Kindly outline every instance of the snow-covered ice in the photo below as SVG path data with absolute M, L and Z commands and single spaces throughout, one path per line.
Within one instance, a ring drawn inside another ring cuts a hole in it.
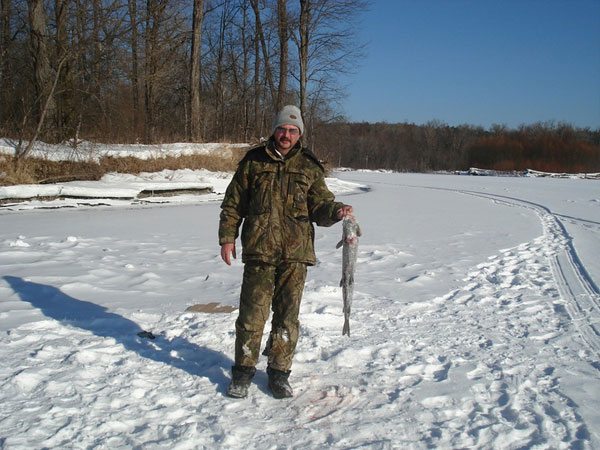
M 264 358 L 261 362 L 248 398 L 236 401 L 225 396 L 233 353 L 235 312 L 217 314 L 185 312 L 188 307 L 202 302 L 236 306 L 243 264 L 238 260 L 230 268 L 220 261 L 217 239 L 219 201 L 230 174 L 184 174 L 214 187 L 214 194 L 176 198 L 157 204 L 105 201 L 108 206 L 45 210 L 43 200 L 22 204 L 20 212 L 0 207 L 0 448 L 325 448 L 600 448 L 600 292 L 600 184 L 593 180 L 347 172 L 335 173 L 327 181 L 341 200 L 354 206 L 363 232 L 359 250 L 350 338 L 342 336 L 341 251 L 334 248 L 341 235 L 340 226 L 316 229 L 317 266 L 310 269 L 301 311 L 302 329 L 291 377 L 295 398 L 275 401 L 268 392 Z M 102 181 L 105 190 L 121 188 L 130 181 L 115 175 Z M 152 331 L 156 340 L 137 337 L 141 330 Z

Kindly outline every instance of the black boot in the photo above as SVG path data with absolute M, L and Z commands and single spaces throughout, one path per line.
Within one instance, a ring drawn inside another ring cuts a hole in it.
M 227 390 L 227 396 L 235 398 L 246 398 L 248 394 L 248 390 L 252 379 L 256 371 L 255 367 L 241 366 L 232 366 L 232 379 Z
M 288 381 L 289 376 L 291 372 L 289 371 L 285 372 L 274 369 L 270 367 L 267 367 L 267 371 L 269 379 L 269 387 L 272 392 L 274 397 L 278 399 L 293 397 L 293 391 Z

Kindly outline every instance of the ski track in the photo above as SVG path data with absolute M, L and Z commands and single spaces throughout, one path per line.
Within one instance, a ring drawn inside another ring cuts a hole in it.
M 68 237 L 58 243 L 42 237 L 3 241 L 0 266 L 4 269 L 35 263 L 42 274 L 34 283 L 17 277 L 0 279 L 0 294 L 9 301 L 29 300 L 36 308 L 35 293 L 71 302 L 76 312 L 64 318 L 49 309 L 36 321 L 29 321 L 32 311 L 22 310 L 26 323 L 0 335 L 0 448 L 165 448 L 181 449 L 192 448 L 272 448 L 273 433 L 285 435 L 286 448 L 482 448 L 593 448 L 593 439 L 575 404 L 561 389 L 560 374 L 565 361 L 580 360 L 593 364 L 600 355 L 598 288 L 584 268 L 559 217 L 541 205 L 503 196 L 456 190 L 456 194 L 475 195 L 509 206 L 532 209 L 540 217 L 544 234 L 531 241 L 503 251 L 472 268 L 460 285 L 444 295 L 415 304 L 397 298 L 371 298 L 367 284 L 357 281 L 350 339 L 341 336 L 341 290 L 337 285 L 308 281 L 301 313 L 302 329 L 291 379 L 297 395 L 288 401 L 275 401 L 269 396 L 263 359 L 248 399 L 236 402 L 225 397 L 234 340 L 233 325 L 236 314 L 178 314 L 134 312 L 126 316 L 97 309 L 78 296 L 99 291 L 99 296 L 114 292 L 114 286 L 128 286 L 128 295 L 156 295 L 173 281 L 188 283 L 206 282 L 207 289 L 237 296 L 237 287 L 218 275 L 216 255 L 189 245 L 165 249 L 152 243 L 124 242 L 94 241 Z M 404 263 L 405 253 L 392 246 L 366 246 L 360 249 L 359 264 L 383 264 L 392 268 L 397 279 L 428 283 L 427 271 Z M 79 264 L 82 273 L 59 290 L 52 287 L 61 264 Z M 179 264 L 199 264 L 197 280 L 175 280 Z M 339 265 L 332 252 L 321 254 L 321 269 L 337 274 Z M 162 253 L 166 260 L 160 267 L 148 267 L 142 255 Z M 135 336 L 140 329 L 159 330 L 156 341 Z M 574 326 L 582 340 L 580 349 L 572 343 Z M 130 259 L 120 267 L 113 266 L 125 256 Z M 194 261 L 177 262 L 194 254 Z M 372 305 L 368 310 L 359 308 L 360 303 Z

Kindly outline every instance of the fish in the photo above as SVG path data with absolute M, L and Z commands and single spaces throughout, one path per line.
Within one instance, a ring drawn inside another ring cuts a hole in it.
M 340 287 L 342 287 L 343 297 L 343 304 L 344 322 L 342 335 L 350 336 L 350 328 L 349 321 L 354 291 L 354 275 L 358 252 L 358 239 L 362 234 L 359 224 L 354 216 L 347 216 L 343 219 L 342 226 L 342 239 L 336 244 L 336 249 L 342 247 L 342 278 L 340 282 Z

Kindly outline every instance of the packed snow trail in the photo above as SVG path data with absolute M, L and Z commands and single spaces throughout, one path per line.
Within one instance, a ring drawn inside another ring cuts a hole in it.
M 572 238 L 568 233 L 558 216 L 545 206 L 521 199 L 502 195 L 470 191 L 457 190 L 453 192 L 486 198 L 502 204 L 531 209 L 539 216 L 544 232 L 542 239 L 545 244 L 544 251 L 547 256 L 553 271 L 553 277 L 571 319 L 579 331 L 580 335 L 593 353 L 600 359 L 600 291 L 579 257 Z M 590 221 L 574 218 L 569 219 L 590 223 Z
M 496 201 L 504 201 L 511 205 L 534 209 L 540 218 L 544 228 L 544 236 L 546 244 L 546 253 L 551 263 L 554 279 L 561 297 L 564 301 L 568 313 L 583 339 L 593 353 L 600 359 L 600 292 L 595 282 L 588 272 L 574 247 L 573 240 L 557 215 L 553 214 L 550 209 L 538 204 L 519 199 L 503 196 L 466 192 L 473 195 L 478 195 L 490 198 Z
M 236 401 L 223 396 L 229 380 L 236 314 L 184 313 L 189 304 L 219 300 L 224 304 L 236 304 L 242 264 L 227 268 L 219 262 L 215 240 L 218 205 L 88 212 L 62 211 L 3 215 L 0 236 L 0 296 L 2 300 L 0 350 L 0 434 L 3 448 L 298 448 L 557 448 L 598 448 L 600 420 L 596 411 L 600 389 L 598 357 L 584 332 L 595 319 L 580 295 L 592 299 L 595 273 L 579 255 L 580 243 L 574 238 L 569 262 L 569 236 L 556 221 L 557 215 L 516 200 L 520 195 L 492 192 L 499 180 L 469 180 L 480 188 L 464 188 L 461 177 L 424 177 L 395 174 L 348 174 L 373 188 L 370 192 L 341 199 L 354 206 L 364 233 L 357 265 L 351 339 L 339 334 L 343 321 L 339 283 L 341 256 L 335 248 L 340 228 L 316 229 L 318 265 L 310 270 L 300 316 L 302 327 L 291 379 L 297 396 L 278 402 L 269 395 L 263 358 L 247 399 Z M 136 336 L 141 329 L 154 332 L 155 341 Z M 598 248 L 598 236 L 588 234 L 587 246 Z M 595 217 L 564 213 L 595 222 Z M 576 320 L 571 308 L 582 311 Z

